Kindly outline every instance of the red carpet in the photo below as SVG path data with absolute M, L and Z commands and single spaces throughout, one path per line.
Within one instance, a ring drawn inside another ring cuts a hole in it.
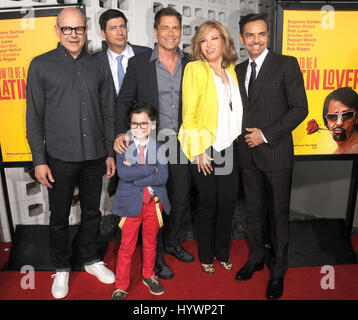
M 216 263 L 216 272 L 212 275 L 207 275 L 201 271 L 197 255 L 197 243 L 193 241 L 184 242 L 184 247 L 195 256 L 195 261 L 189 264 L 178 262 L 173 256 L 165 255 L 167 263 L 172 269 L 175 275 L 173 279 L 161 281 L 166 291 L 163 296 L 154 296 L 150 294 L 147 288 L 142 282 L 140 273 L 141 267 L 141 251 L 137 248 L 134 258 L 132 272 L 131 285 L 128 291 L 127 300 L 265 300 L 265 291 L 270 271 L 266 268 L 261 272 L 255 273 L 252 279 L 246 282 L 239 282 L 234 280 L 237 270 L 244 265 L 248 256 L 248 249 L 246 240 L 233 240 L 232 245 L 231 257 L 235 269 L 231 271 L 225 271 Z M 334 266 L 335 274 L 335 288 L 324 290 L 320 285 L 323 275 L 320 267 L 289 268 L 285 278 L 285 289 L 282 300 L 358 300 L 358 265 L 341 265 Z M 52 280 L 51 275 L 55 272 L 35 272 L 35 289 L 22 290 L 21 285 L 21 279 L 27 275 L 16 271 L 0 271 L 0 300 L 52 300 L 51 291 Z M 84 272 L 72 272 L 70 278 L 70 291 L 65 300 L 110 300 L 114 286 L 101 284 L 96 278 Z M 104 260 L 111 270 L 115 270 L 116 258 L 118 243 L 110 243 Z M 8 258 L 10 251 L 5 249 L 12 247 L 10 243 L 0 243 L 0 268 L 4 265 Z M 356 252 L 358 251 L 358 236 L 352 236 L 352 242 Z

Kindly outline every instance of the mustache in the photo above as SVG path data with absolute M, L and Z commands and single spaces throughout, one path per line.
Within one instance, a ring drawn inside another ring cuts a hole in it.
M 336 127 L 332 129 L 330 129 L 328 130 L 333 132 L 333 133 L 338 131 L 338 130 L 343 132 L 350 133 L 354 132 L 354 130 L 349 130 L 345 129 L 342 127 Z

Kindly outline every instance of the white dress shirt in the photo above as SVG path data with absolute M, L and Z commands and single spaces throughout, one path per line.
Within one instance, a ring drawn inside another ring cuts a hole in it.
M 249 61 L 246 74 L 245 82 L 245 86 L 247 94 L 248 94 L 248 89 L 251 73 L 251 62 L 254 61 L 255 61 L 256 65 L 256 79 L 258 75 L 262 65 L 268 53 L 268 49 L 266 47 L 265 49 L 260 56 L 255 59 L 257 60 L 251 60 L 253 59 L 249 58 Z
M 117 58 L 119 55 L 108 48 L 107 51 L 110 67 L 112 74 L 117 94 L 119 93 L 119 89 L 118 74 L 117 70 L 118 64 Z M 122 64 L 125 73 L 128 65 L 128 60 L 135 55 L 133 50 L 131 46 L 127 43 L 125 50 L 123 51 L 121 55 L 123 55 Z
M 243 108 L 239 88 L 235 81 L 227 70 L 225 71 L 229 80 L 230 90 L 228 90 L 220 77 L 216 75 L 214 71 L 212 70 L 218 98 L 218 114 L 216 138 L 212 146 L 218 152 L 230 146 L 236 137 L 240 135 L 242 131 L 242 124 Z M 232 102 L 232 111 L 229 106 L 230 97 Z
M 246 74 L 245 81 L 245 86 L 247 94 L 248 96 L 248 89 L 251 73 L 251 62 L 254 61 L 255 61 L 256 65 L 256 76 L 255 80 L 256 80 L 262 65 L 268 53 L 268 49 L 266 47 L 265 50 L 260 54 L 262 55 L 258 56 L 255 60 L 252 60 L 249 56 L 249 61 Z M 263 133 L 261 133 L 265 143 L 268 143 Z

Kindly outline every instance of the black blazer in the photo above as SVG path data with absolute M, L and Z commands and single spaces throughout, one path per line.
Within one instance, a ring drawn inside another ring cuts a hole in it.
M 107 48 L 93 54 L 96 57 L 102 60 L 109 68 L 110 70 L 109 58 L 108 60 Z M 132 48 L 135 55 L 137 55 L 147 51 L 151 51 L 152 50 L 148 47 L 135 45 L 128 43 Z M 116 97 L 118 97 L 117 93 L 115 93 Z
M 243 132 L 239 137 L 238 142 L 239 167 L 245 167 L 251 158 L 260 170 L 267 171 L 278 170 L 292 167 L 294 158 L 292 132 L 305 118 L 308 113 L 308 106 L 303 77 L 296 58 L 290 56 L 286 56 L 269 51 L 263 63 L 256 79 L 253 91 L 253 95 L 249 102 L 246 91 L 245 84 L 245 78 L 249 60 L 246 60 L 235 67 L 239 84 L 240 91 L 243 103 Z M 251 149 L 247 145 L 244 140 L 245 128 L 260 128 L 268 142 Z
M 126 131 L 125 120 L 130 110 L 134 103 L 141 102 L 149 104 L 156 108 L 159 114 L 159 105 L 158 88 L 156 72 L 156 61 L 150 61 L 152 53 L 148 51 L 135 56 L 129 59 L 127 70 L 123 82 L 117 101 L 115 110 L 116 122 L 116 134 L 125 133 Z M 181 98 L 182 94 L 180 88 L 180 97 L 178 115 L 178 127 L 180 128 L 182 121 L 182 102 Z M 188 56 L 185 52 L 181 60 L 183 73 L 184 73 L 184 69 L 189 60 Z

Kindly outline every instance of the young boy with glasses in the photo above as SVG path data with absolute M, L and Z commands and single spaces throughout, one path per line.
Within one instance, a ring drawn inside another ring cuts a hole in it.
M 163 225 L 162 215 L 163 207 L 166 213 L 170 213 L 170 205 L 167 194 L 166 185 L 168 174 L 167 160 L 165 156 L 165 149 L 155 140 L 155 130 L 158 119 L 158 114 L 155 108 L 143 103 L 137 103 L 132 109 L 128 117 L 128 122 L 130 130 L 131 141 L 125 153 L 116 155 L 118 177 L 120 178 L 113 205 L 112 213 L 122 216 L 119 225 L 122 231 L 120 248 L 118 252 L 115 285 L 115 290 L 112 295 L 112 300 L 124 300 L 130 283 L 130 273 L 132 257 L 135 250 L 140 226 L 142 225 L 143 253 L 143 265 L 142 269 L 143 283 L 148 286 L 151 293 L 159 296 L 165 292 L 154 273 L 158 229 Z

